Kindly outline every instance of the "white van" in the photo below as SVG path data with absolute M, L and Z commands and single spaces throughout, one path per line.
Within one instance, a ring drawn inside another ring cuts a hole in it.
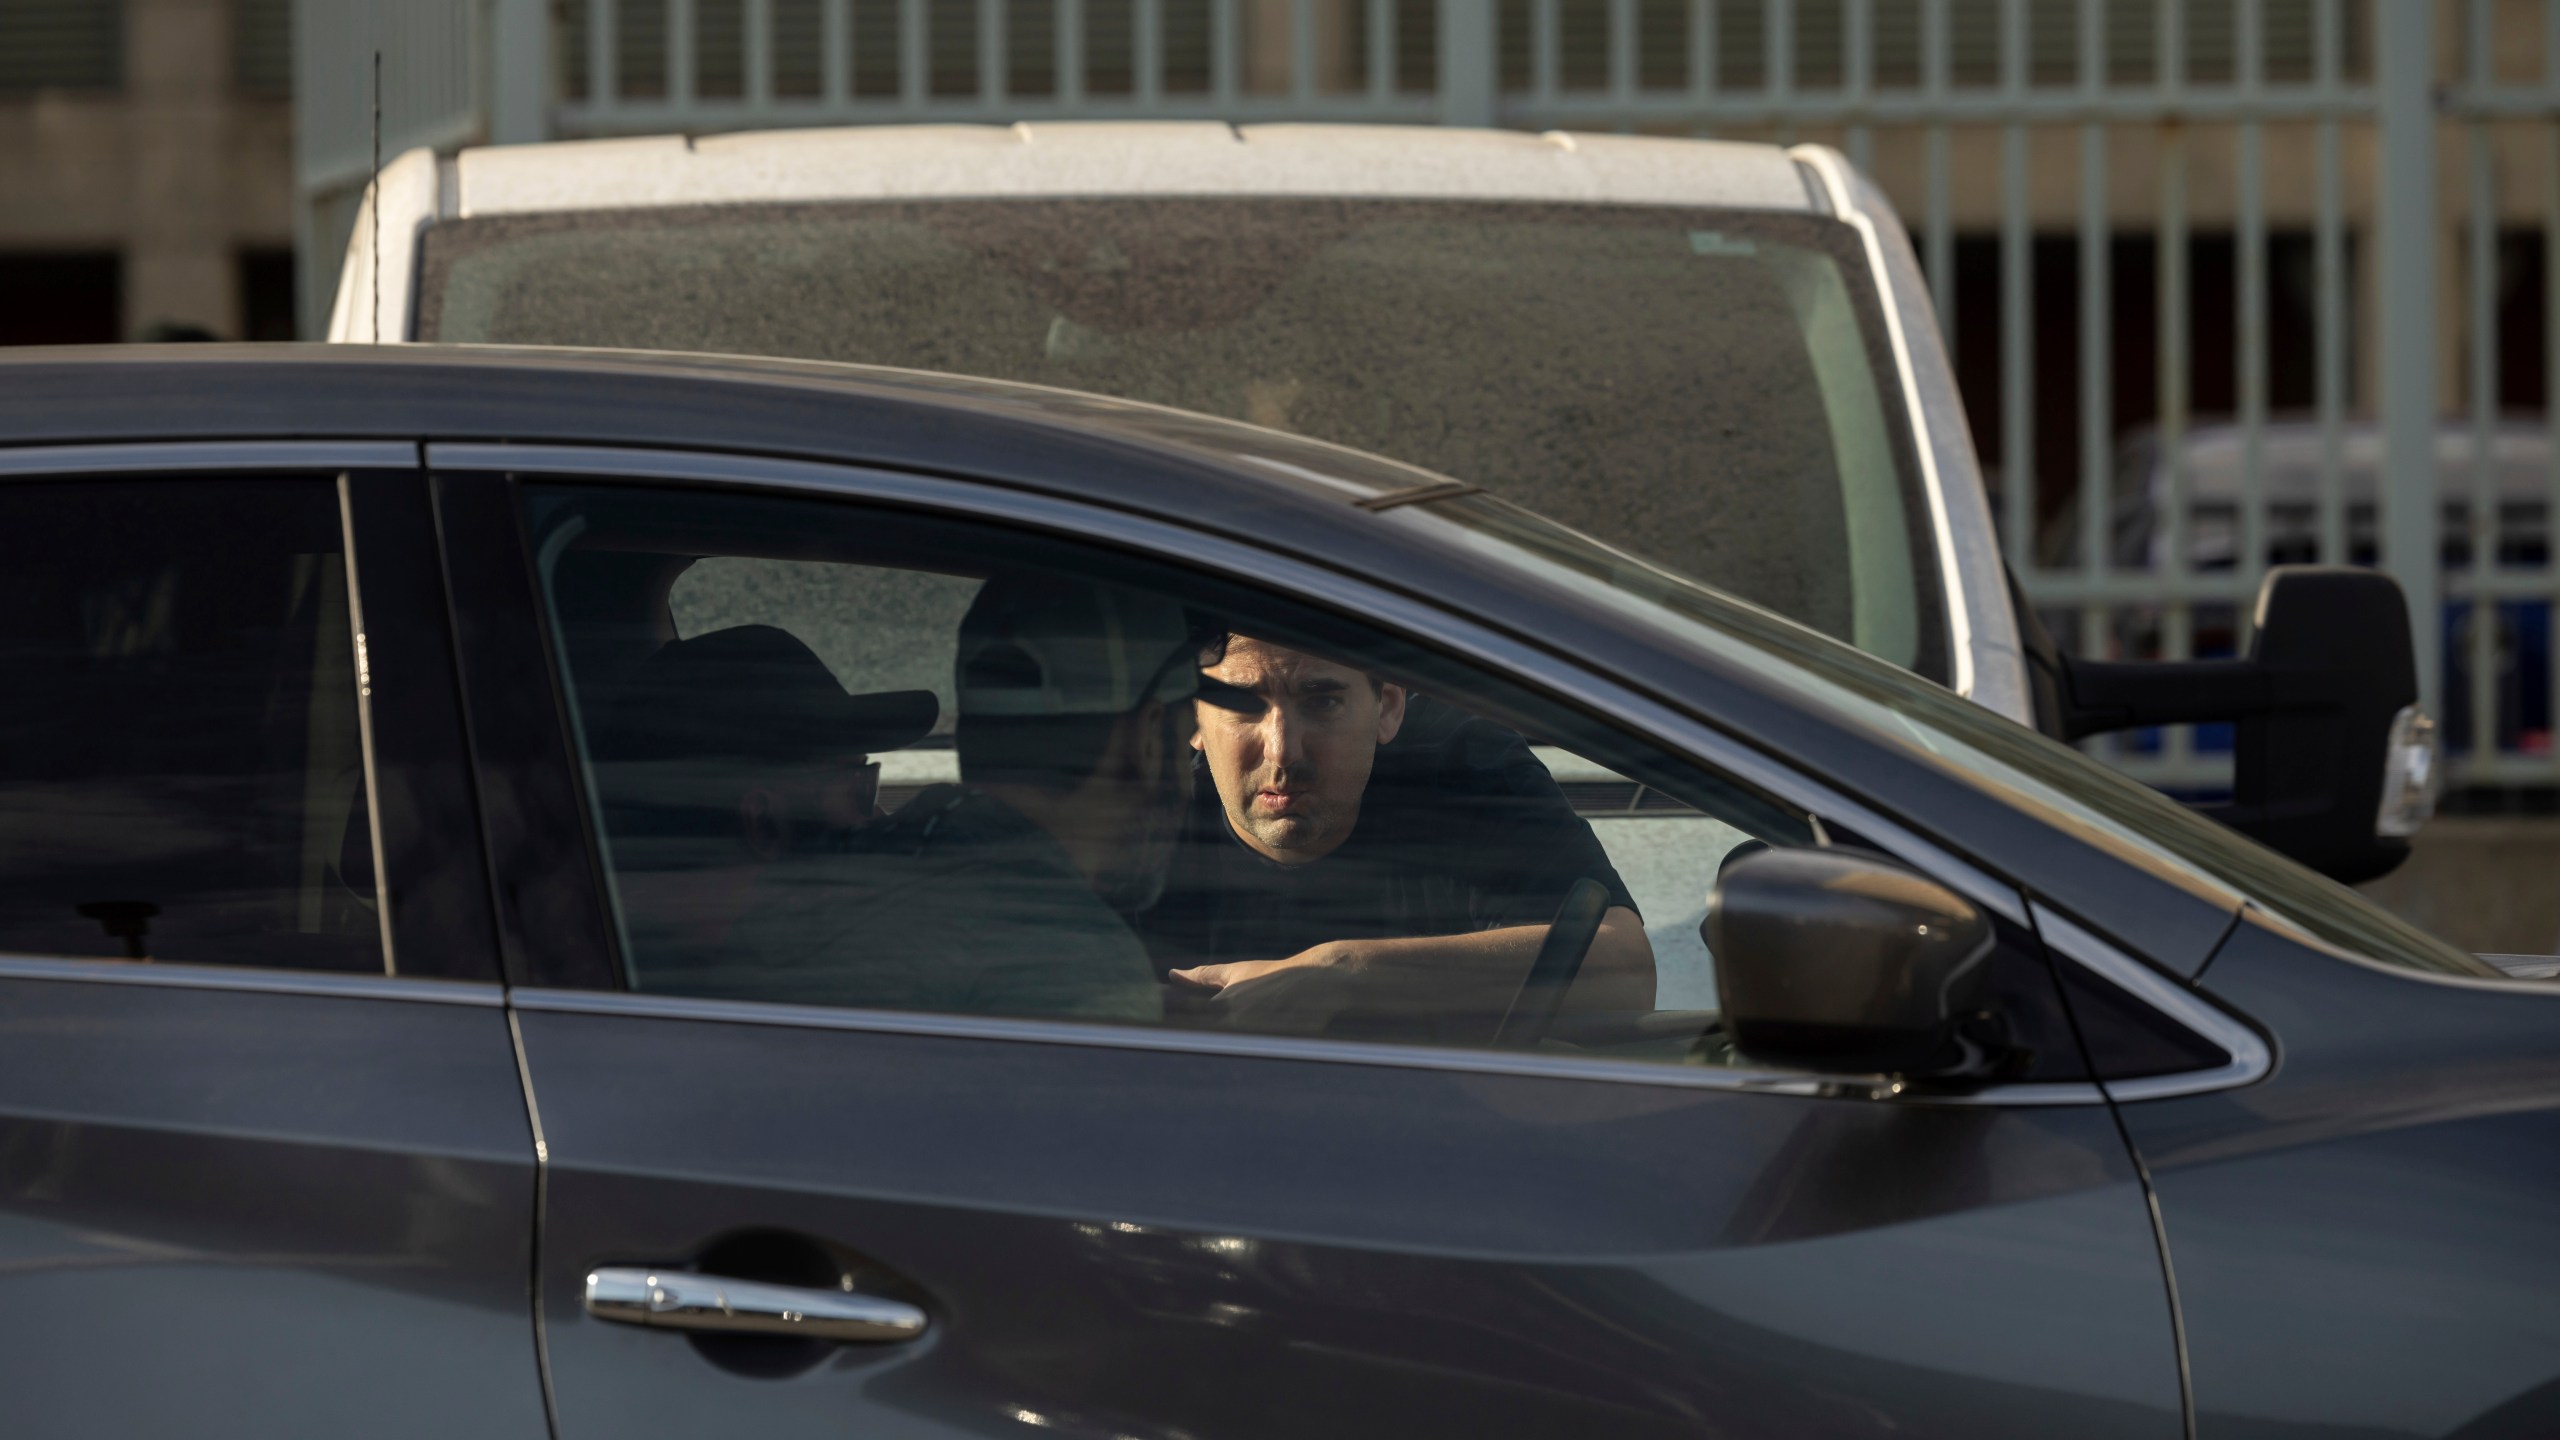
M 560 345 L 749 353 L 895 366 L 1039 383 L 1245 420 L 1400 459 L 1493 492 L 1946 684 L 1994 712 L 2064 738 L 2099 727 L 2072 699 L 2071 666 L 2017 609 L 1928 293 L 1904 230 L 1879 190 L 1833 149 L 1659 138 L 1394 127 L 1152 122 L 872 127 L 574 142 L 407 154 L 387 168 L 354 230 L 328 335 L 333 341 Z

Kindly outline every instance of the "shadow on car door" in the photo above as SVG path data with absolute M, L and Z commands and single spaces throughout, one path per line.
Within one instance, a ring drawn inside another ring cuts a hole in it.
M 2179 1400 L 2158 1263 L 2137 1187 L 2105 1110 L 1929 1107 L 1396 1065 L 1202 1054 L 1024 1034 L 897 1033 L 770 1013 L 720 1016 L 641 998 L 550 992 L 520 996 L 525 1042 L 551 1155 L 542 1296 L 563 1436 L 745 1424 L 768 1436 L 876 1433 L 1291 1436 L 1428 1434 L 2177 1435 Z M 832 1347 L 700 1337 L 598 1321 L 580 1310 L 587 1273 L 609 1264 L 682 1265 L 916 1297 L 930 1323 L 915 1342 Z

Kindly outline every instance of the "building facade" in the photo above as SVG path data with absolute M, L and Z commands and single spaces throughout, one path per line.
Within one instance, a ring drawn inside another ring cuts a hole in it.
M 289 339 L 293 332 L 293 128 L 288 0 L 8 0 L 0 5 L 0 343 L 94 343 L 167 335 Z

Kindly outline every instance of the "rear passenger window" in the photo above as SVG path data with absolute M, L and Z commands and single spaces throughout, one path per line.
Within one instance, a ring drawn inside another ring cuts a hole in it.
M 359 638 L 352 623 L 339 491 L 330 480 L 148 480 L 0 484 L 0 950 L 18 954 L 371 972 L 383 969 L 359 710 Z

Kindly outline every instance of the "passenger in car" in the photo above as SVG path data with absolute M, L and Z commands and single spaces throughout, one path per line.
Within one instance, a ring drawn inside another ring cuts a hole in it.
M 877 820 L 878 766 L 872 755 L 911 744 L 931 731 L 940 709 L 932 692 L 918 690 L 849 695 L 817 655 L 787 630 L 744 624 L 666 643 L 632 667 L 590 729 L 592 760 L 619 867 L 631 877 L 621 893 L 635 968 L 653 989 L 685 967 L 721 967 L 730 931 L 752 902 L 763 867 L 791 856 L 848 849 L 854 833 Z
M 874 820 L 879 768 L 870 755 L 906 746 L 930 733 L 940 708 L 931 691 L 916 690 L 849 695 L 808 645 L 779 627 L 758 624 L 732 627 L 666 643 L 619 689 L 614 709 L 595 730 L 597 758 L 623 764 L 675 760 L 694 772 L 718 758 L 733 761 L 747 785 L 734 810 L 719 817 L 746 851 L 764 859 L 817 844 Z
M 1180 604 L 1135 592 L 1068 579 L 997 577 L 982 589 L 959 625 L 956 744 L 961 784 L 931 786 L 886 820 L 856 833 L 845 855 L 807 857 L 769 872 L 766 902 L 717 987 L 723 995 L 884 1008 L 1153 1020 L 1163 1013 L 1159 979 L 1123 913 L 1144 909 L 1159 895 L 1190 794 L 1189 740 L 1200 638 Z
M 1336 1022 L 1418 1037 L 1481 1041 L 1506 1010 L 1570 886 L 1589 876 L 1613 899 L 1567 1003 L 1576 1009 L 1650 1009 L 1654 998 L 1654 959 L 1633 900 L 1596 837 L 1519 735 L 1326 657 L 1243 636 L 1229 636 L 1203 679 L 1244 703 L 1202 708 L 1194 744 L 1203 773 L 1167 894 L 1144 921 L 1152 951 L 1175 989 L 1215 998 L 1211 1011 L 1246 1029 L 1319 1029 Z

